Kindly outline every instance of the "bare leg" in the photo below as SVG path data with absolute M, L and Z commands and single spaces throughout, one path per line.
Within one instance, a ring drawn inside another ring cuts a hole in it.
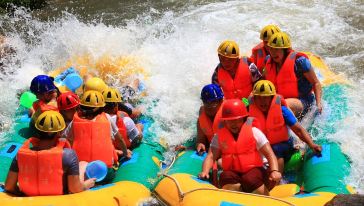
M 262 185 L 253 191 L 252 193 L 263 195 L 269 196 L 269 192 L 265 185 L 264 184 Z
M 241 191 L 241 184 L 239 183 L 235 184 L 224 184 L 226 185 L 222 186 L 222 189 L 236 191 Z
M 79 164 L 79 175 L 81 183 L 83 184 L 85 180 L 85 173 L 88 162 L 84 161 L 80 161 Z
M 283 174 L 284 168 L 284 158 L 279 158 L 277 159 L 278 161 L 278 169 L 281 174 Z
M 289 108 L 294 113 L 296 117 L 299 117 L 300 115 L 303 111 L 303 105 L 301 101 L 299 99 L 295 98 L 289 98 L 285 100 L 287 101 L 286 102 Z

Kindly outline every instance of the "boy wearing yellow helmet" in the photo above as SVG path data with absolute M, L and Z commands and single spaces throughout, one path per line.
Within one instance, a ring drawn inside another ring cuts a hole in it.
M 268 52 L 268 48 L 267 44 L 269 39 L 272 35 L 281 31 L 279 27 L 277 25 L 269 24 L 262 29 L 260 33 L 260 38 L 262 41 L 252 49 L 252 53 L 250 58 L 251 58 L 253 62 L 257 67 L 262 74 L 264 73 L 264 67 L 266 62 L 266 58 L 269 54 Z
M 321 85 L 307 56 L 302 53 L 294 51 L 291 47 L 291 42 L 289 36 L 282 31 L 271 36 L 267 44 L 269 49 L 270 56 L 267 61 L 265 68 L 266 71 L 264 75 L 266 79 L 271 81 L 275 85 L 277 92 L 285 98 L 289 107 L 294 113 L 298 117 L 305 114 L 314 103 L 315 99 L 317 108 L 320 113 L 322 112 L 321 94 L 322 92 Z
M 104 89 L 103 94 L 106 104 L 104 108 L 105 113 L 109 114 L 113 122 L 118 126 L 119 132 L 122 136 L 126 145 L 129 149 L 133 149 L 140 144 L 143 137 L 142 132 L 143 128 L 143 124 L 135 124 L 133 120 L 131 119 L 127 113 L 118 110 L 118 104 L 122 102 L 122 98 L 120 94 L 115 88 L 109 88 L 105 90 Z M 114 145 L 119 148 L 120 143 L 116 138 Z
M 260 128 L 267 137 L 278 160 L 279 170 L 282 173 L 284 169 L 284 162 L 290 159 L 293 151 L 293 141 L 289 136 L 288 127 L 304 142 L 316 153 L 320 153 L 323 148 L 319 145 L 315 144 L 307 131 L 299 123 L 292 112 L 287 108 L 287 104 L 282 96 L 276 93 L 275 86 L 268 80 L 260 80 L 254 85 L 253 92 L 253 98 L 250 99 L 249 111 L 249 115 L 257 119 L 260 124 Z
M 76 193 L 86 190 L 95 185 L 95 177 L 84 181 L 80 181 L 81 172 L 79 166 L 79 162 L 75 151 L 71 149 L 67 140 L 63 138 L 59 138 L 61 132 L 65 127 L 65 123 L 63 117 L 57 111 L 45 111 L 36 119 L 35 127 L 38 133 L 37 137 L 32 137 L 27 140 L 19 150 L 17 155 L 13 161 L 5 183 L 5 191 L 15 194 L 23 193 L 28 196 L 49 195 L 60 195 L 70 193 Z M 42 177 L 41 179 L 37 177 Z
M 216 68 L 212 76 L 212 83 L 217 84 L 221 87 L 224 93 L 226 99 L 238 99 L 247 98 L 251 92 L 253 84 L 261 78 L 261 75 L 256 66 L 256 65 L 249 60 L 248 57 L 240 57 L 239 48 L 238 44 L 235 41 L 227 40 L 222 42 L 218 48 L 218 55 L 220 62 Z
M 124 157 L 129 158 L 131 157 L 131 151 L 128 150 L 122 137 L 119 132 L 118 128 L 109 115 L 103 112 L 103 108 L 105 105 L 105 101 L 103 96 L 100 92 L 93 90 L 89 90 L 84 93 L 80 101 L 80 107 L 78 111 L 74 116 L 72 121 L 65 130 L 63 134 L 72 144 L 72 148 L 76 151 L 78 158 L 82 161 L 90 162 L 96 160 L 101 160 L 108 166 L 109 172 L 104 181 L 107 181 L 113 178 L 114 171 L 113 168 L 118 165 L 118 151 L 114 149 L 113 140 L 117 138 L 120 142 L 120 149 Z

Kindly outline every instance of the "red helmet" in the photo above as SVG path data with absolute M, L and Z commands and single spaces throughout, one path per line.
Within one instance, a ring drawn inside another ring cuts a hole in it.
M 66 93 L 62 93 L 57 99 L 57 102 L 59 110 L 67 110 L 75 107 L 79 105 L 80 104 L 80 100 L 78 96 L 75 94 L 71 92 L 64 92 Z
M 233 120 L 241 118 L 248 116 L 248 113 L 244 103 L 241 100 L 237 99 L 229 99 L 224 102 L 222 108 L 222 115 L 221 120 Z

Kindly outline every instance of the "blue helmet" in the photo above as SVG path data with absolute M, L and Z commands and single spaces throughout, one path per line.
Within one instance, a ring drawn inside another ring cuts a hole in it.
M 204 86 L 201 92 L 201 100 L 204 102 L 210 102 L 220 100 L 222 100 L 224 96 L 222 91 L 218 84 L 209 84 Z
M 56 89 L 56 87 L 54 84 L 54 78 L 46 75 L 37 75 L 31 82 L 30 91 L 35 94 L 40 94 L 51 91 Z

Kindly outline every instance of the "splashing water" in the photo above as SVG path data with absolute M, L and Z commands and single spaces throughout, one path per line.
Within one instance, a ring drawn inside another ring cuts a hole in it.
M 362 116 L 364 109 L 360 104 L 364 100 L 359 90 L 364 84 L 364 61 L 363 8 L 360 1 L 331 1 L 321 3 L 314 1 L 257 1 L 253 2 L 235 1 L 212 3 L 206 1 L 202 4 L 193 3 L 184 5 L 179 9 L 160 9 L 156 8 L 146 9 L 141 13 L 130 19 L 124 19 L 112 11 L 108 11 L 114 20 L 106 23 L 91 16 L 88 20 L 82 21 L 79 16 L 64 12 L 54 20 L 42 21 L 33 17 L 31 13 L 18 9 L 12 17 L 3 16 L 0 20 L 1 28 L 7 37 L 7 42 L 16 52 L 6 64 L 6 74 L 0 74 L 0 112 L 1 122 L 9 124 L 18 104 L 17 93 L 29 87 L 31 80 L 35 75 L 48 72 L 63 66 L 71 57 L 87 55 L 95 60 L 108 56 L 117 58 L 128 56 L 136 57 L 136 62 L 149 76 L 144 79 L 149 94 L 145 99 L 145 105 L 151 105 L 147 112 L 156 122 L 151 129 L 159 138 L 163 138 L 169 145 L 177 145 L 195 136 L 195 125 L 200 104 L 199 93 L 203 85 L 210 83 L 212 73 L 218 62 L 216 49 L 222 40 L 233 39 L 239 43 L 241 51 L 246 54 L 250 53 L 250 49 L 259 42 L 259 32 L 262 27 L 271 23 L 279 25 L 282 29 L 290 34 L 294 49 L 314 52 L 323 57 L 333 71 L 346 74 L 354 83 L 348 90 L 350 105 L 348 115 L 338 127 L 336 133 L 327 138 L 341 143 L 341 148 L 352 160 L 352 172 L 347 181 L 362 193 L 364 192 L 364 164 L 362 160 L 364 156 L 364 120 Z

